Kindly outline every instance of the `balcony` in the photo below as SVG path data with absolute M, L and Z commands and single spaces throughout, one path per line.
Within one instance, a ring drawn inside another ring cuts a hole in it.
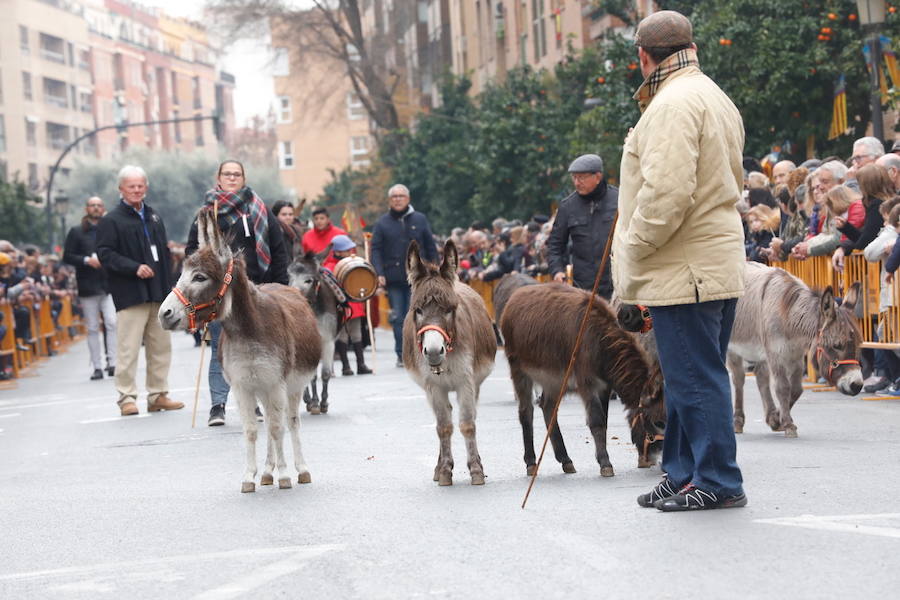
M 41 48 L 41 57 L 45 59 L 50 61 L 55 62 L 62 64 L 66 63 L 65 55 L 61 53 L 45 48 Z

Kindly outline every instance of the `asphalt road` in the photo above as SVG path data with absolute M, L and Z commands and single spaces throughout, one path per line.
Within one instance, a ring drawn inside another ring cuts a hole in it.
M 304 415 L 301 436 L 313 483 L 284 490 L 265 486 L 252 495 L 239 493 L 244 453 L 237 412 L 230 405 L 226 427 L 205 427 L 208 398 L 204 382 L 198 426 L 192 430 L 190 409 L 200 353 L 187 335 L 175 334 L 171 394 L 188 405 L 183 411 L 147 415 L 142 397 L 139 417 L 119 418 L 112 381 L 90 382 L 86 343 L 80 342 L 10 391 L 0 391 L 0 598 L 336 598 L 895 598 L 900 584 L 900 521 L 898 465 L 900 454 L 900 401 L 866 401 L 830 393 L 805 393 L 793 411 L 800 437 L 793 441 L 766 429 L 752 379 L 747 387 L 747 425 L 738 445 L 749 507 L 689 514 L 665 514 L 636 506 L 635 497 L 657 483 L 660 469 L 640 469 L 618 403 L 610 416 L 610 454 L 617 475 L 601 479 L 580 402 L 568 399 L 559 419 L 578 473 L 565 476 L 549 452 L 526 510 L 519 508 L 527 486 L 517 413 L 502 351 L 481 395 L 477 435 L 488 484 L 469 486 L 462 437 L 454 433 L 455 484 L 441 489 L 430 479 L 438 452 L 433 418 L 422 393 L 394 363 L 388 334 L 380 332 L 376 375 L 334 378 L 330 413 L 322 416 Z

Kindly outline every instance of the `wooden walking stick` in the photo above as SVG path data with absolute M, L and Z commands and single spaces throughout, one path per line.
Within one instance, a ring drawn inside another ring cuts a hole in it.
M 364 306 L 371 345 L 372 361 L 372 365 L 373 373 L 376 369 L 376 350 L 375 333 L 373 329 L 372 320 L 369 306 L 370 301 L 366 299 Z M 363 233 L 365 258 L 367 262 L 371 263 L 370 257 L 371 239 L 373 234 L 366 232 Z
M 619 214 L 616 211 L 611 227 L 602 258 L 581 324 L 579 328 L 569 362 L 553 409 L 550 421 L 547 425 L 547 430 L 536 466 L 521 506 L 524 509 L 536 479 L 547 445 L 551 432 L 556 425 L 559 407 L 567 389 L 567 385 L 579 350 L 590 314 L 592 310 L 602 276 L 608 262 L 612 242 Z
M 192 423 L 191 427 L 195 428 L 198 405 L 199 400 L 200 386 L 202 375 L 205 345 L 205 339 L 207 331 L 207 327 L 204 327 L 201 332 L 201 341 L 200 364 L 196 379 L 195 393 L 192 417 Z

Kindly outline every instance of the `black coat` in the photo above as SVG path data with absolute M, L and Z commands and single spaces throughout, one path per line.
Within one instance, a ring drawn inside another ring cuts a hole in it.
M 107 277 L 103 268 L 96 269 L 84 263 L 85 258 L 89 257 L 97 251 L 97 234 L 98 226 L 85 220 L 82 224 L 71 228 L 66 238 L 64 247 L 63 262 L 75 267 L 79 297 L 105 295 L 108 291 Z
M 407 279 L 405 266 L 407 249 L 412 240 L 417 240 L 423 259 L 430 262 L 437 262 L 438 254 L 430 226 L 424 214 L 414 211 L 411 206 L 402 217 L 395 217 L 389 212 L 378 219 L 374 228 L 372 240 L 372 262 L 379 276 L 384 276 L 388 284 L 406 283 Z
M 144 219 L 146 230 L 138 213 L 128 205 L 120 200 L 117 206 L 100 220 L 97 235 L 97 253 L 107 275 L 109 291 L 112 295 L 117 312 L 147 302 L 162 302 L 172 289 L 170 254 L 167 245 L 168 239 L 163 221 L 152 208 L 144 202 Z M 137 277 L 137 270 L 142 263 L 154 270 L 154 277 L 147 279 Z M 159 260 L 155 262 L 151 250 L 151 244 L 156 246 Z
M 273 283 L 288 284 L 287 268 L 288 264 L 288 250 L 285 244 L 282 229 L 275 215 L 268 209 L 268 236 L 269 252 L 271 259 L 268 269 L 264 273 L 261 269 L 257 258 L 255 237 L 252 231 L 250 236 L 246 236 L 242 219 L 236 220 L 226 232 L 223 219 L 219 217 L 219 227 L 226 239 L 230 239 L 230 247 L 234 253 L 242 253 L 244 258 L 247 276 L 254 284 Z M 186 257 L 192 254 L 199 248 L 196 218 L 191 226 L 185 251 Z
M 618 205 L 618 189 L 602 180 L 597 189 L 584 198 L 575 191 L 561 202 L 547 244 L 549 271 L 551 275 L 566 271 L 567 245 L 571 237 L 571 246 L 569 253 L 573 267 L 574 282 L 577 287 L 588 290 L 592 289 Z M 612 296 L 613 287 L 608 261 L 599 286 L 599 294 L 608 299 Z

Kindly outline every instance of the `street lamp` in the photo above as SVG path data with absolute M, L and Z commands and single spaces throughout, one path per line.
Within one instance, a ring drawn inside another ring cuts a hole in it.
M 66 218 L 69 206 L 69 197 L 63 194 L 55 196 L 55 204 L 54 206 L 56 214 L 60 217 L 61 227 L 61 239 L 65 239 L 66 233 Z
M 886 7 L 885 0 L 857 0 L 857 5 L 861 27 L 864 37 L 868 37 L 871 50 L 873 68 L 870 73 L 871 87 L 871 107 L 874 137 L 884 142 L 884 136 L 880 84 L 880 67 L 881 57 L 880 34 L 886 15 Z

